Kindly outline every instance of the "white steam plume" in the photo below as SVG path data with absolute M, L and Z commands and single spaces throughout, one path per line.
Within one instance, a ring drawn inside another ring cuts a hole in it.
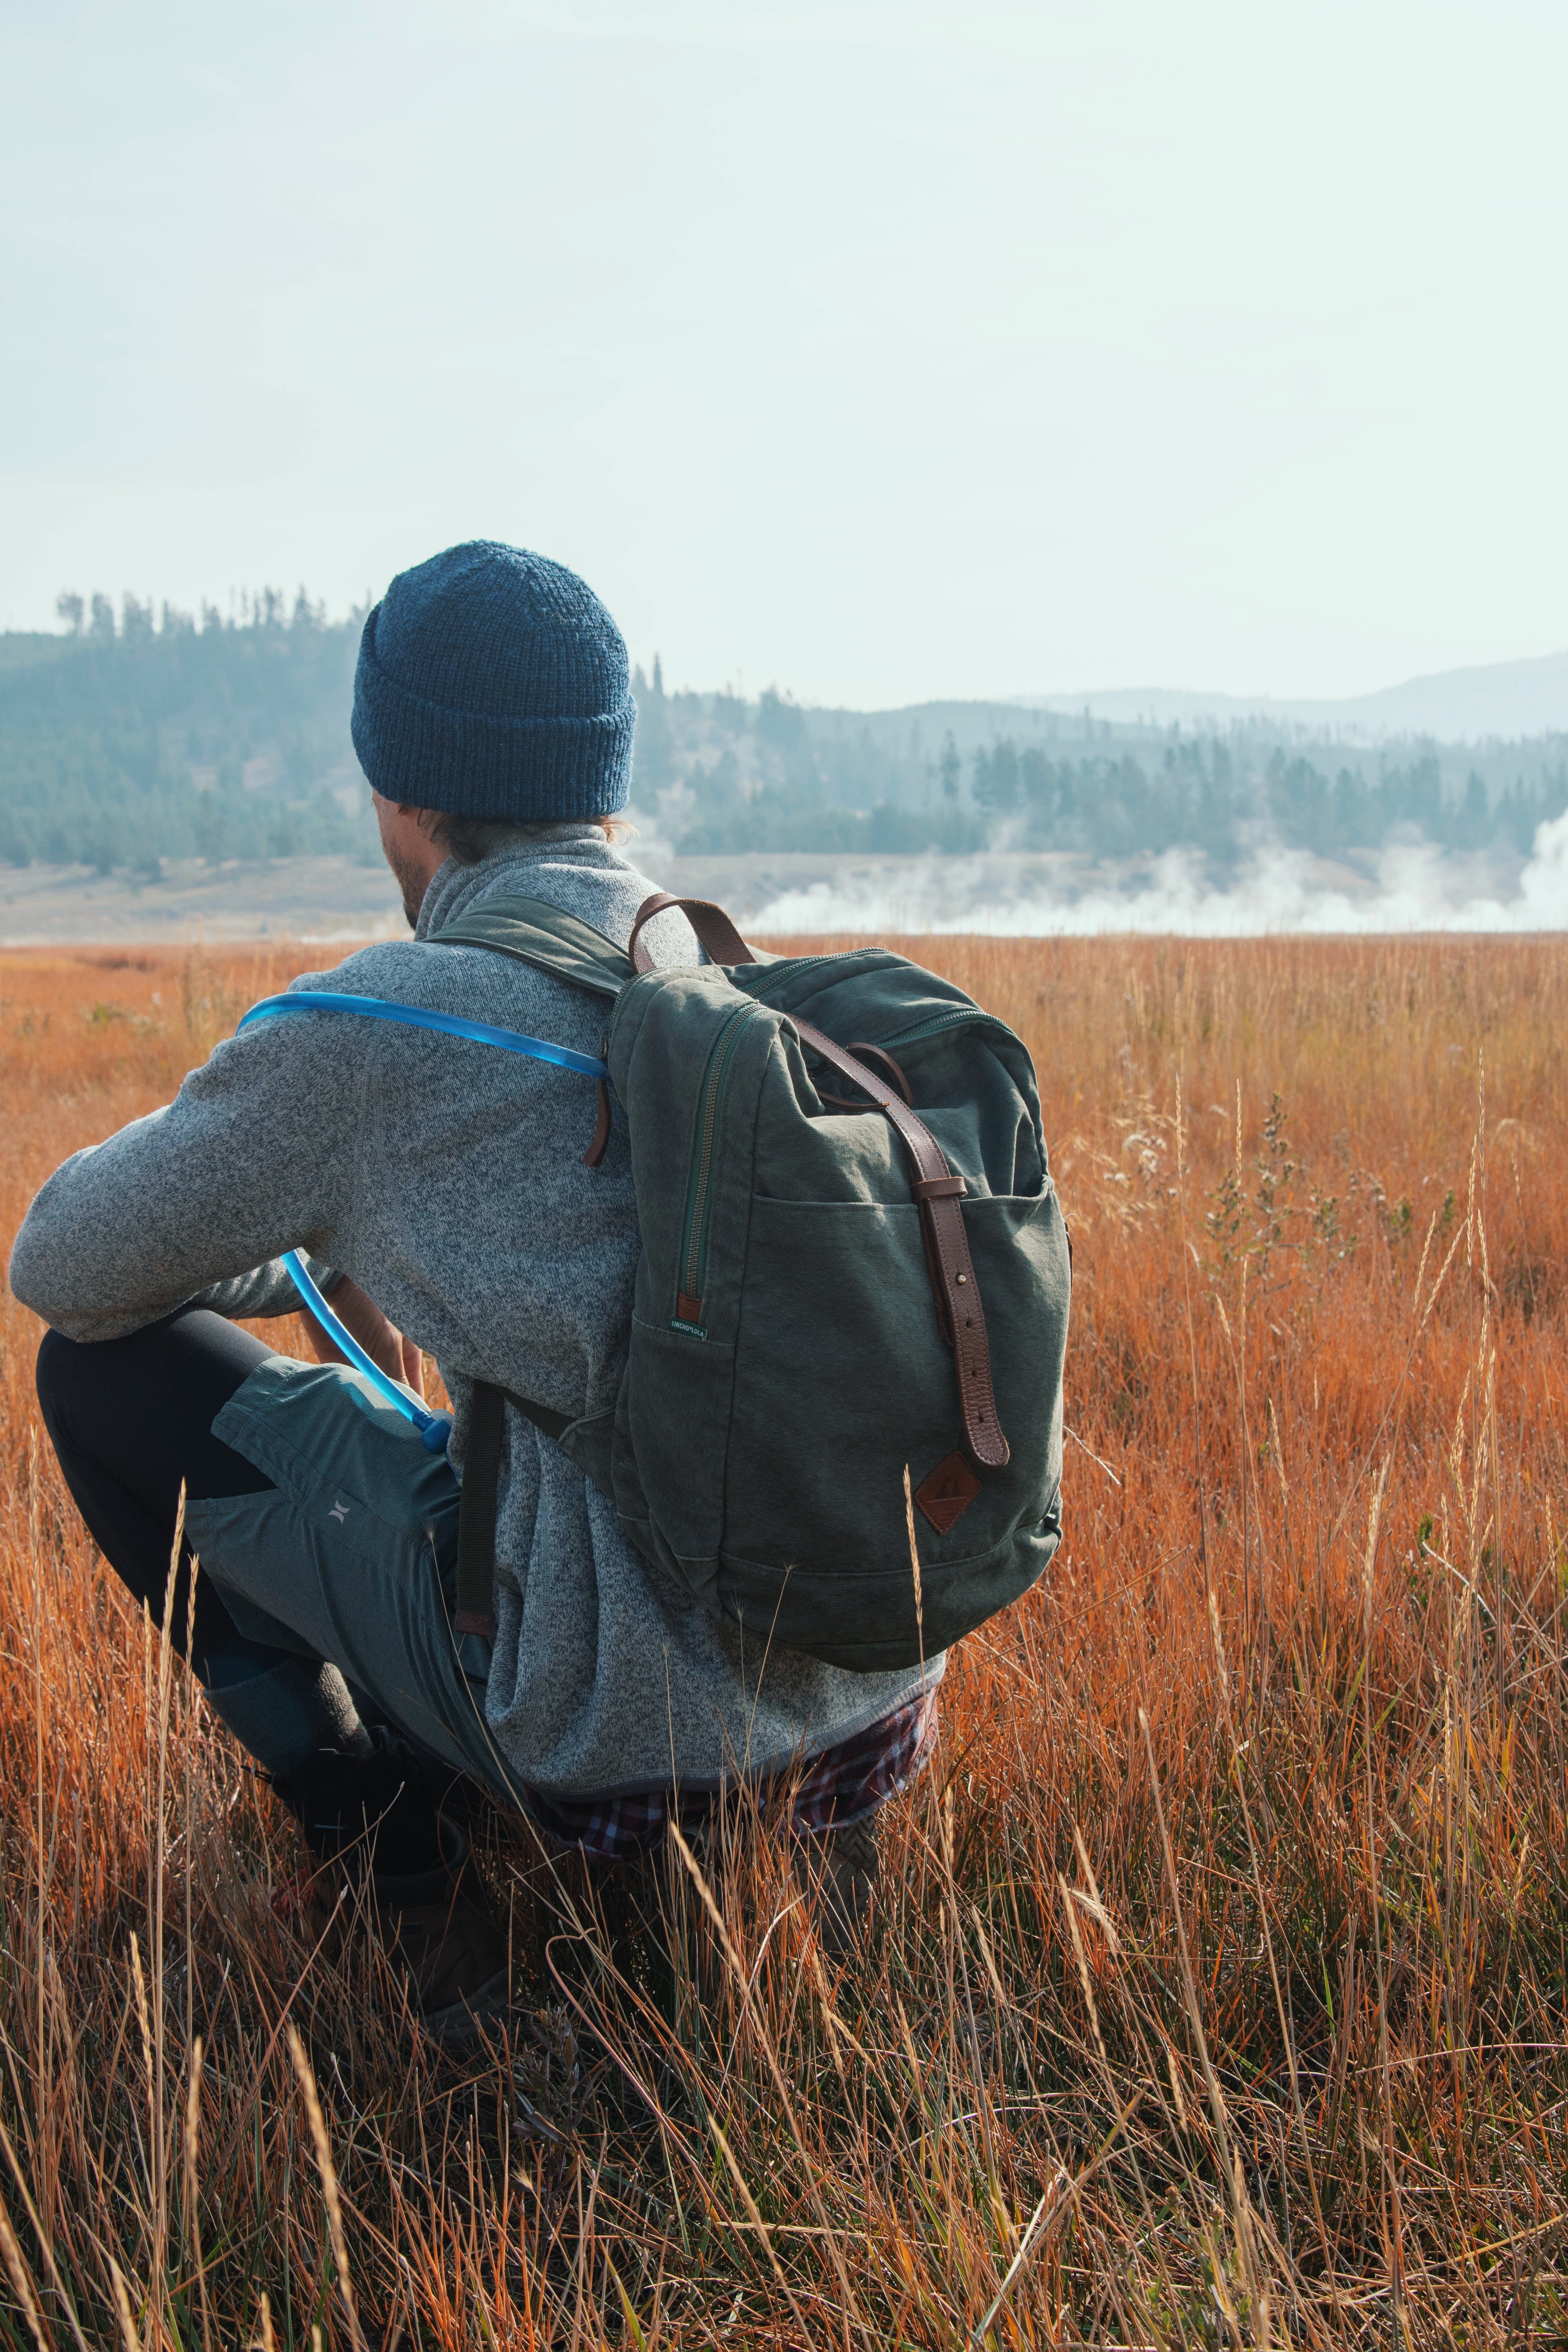
M 1090 871 L 1081 890 L 1050 874 L 1044 861 L 993 856 L 913 860 L 891 879 L 888 866 L 782 891 L 749 914 L 744 928 L 758 934 L 976 932 L 1032 936 L 1141 932 L 1195 936 L 1423 931 L 1516 932 L 1568 929 L 1568 813 L 1538 827 L 1531 853 L 1510 893 L 1498 890 L 1495 877 L 1475 862 L 1426 845 L 1391 845 L 1378 856 L 1374 879 L 1357 888 L 1331 879 L 1308 854 L 1279 847 L 1259 851 L 1225 888 L 1206 880 L 1197 854 L 1178 848 L 1161 855 L 1133 887 L 1114 887 Z

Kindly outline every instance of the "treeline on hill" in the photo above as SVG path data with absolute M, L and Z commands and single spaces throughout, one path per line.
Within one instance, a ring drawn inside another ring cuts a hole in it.
M 1040 848 L 1112 859 L 1188 845 L 1223 867 L 1267 840 L 1332 856 L 1412 836 L 1457 850 L 1529 851 L 1537 825 L 1568 807 L 1568 738 L 1544 738 L 1522 745 L 1350 747 L 1256 723 L 1217 733 L 1121 724 L 1013 705 L 955 703 L 873 714 L 805 709 L 785 694 L 667 692 L 659 663 L 633 676 L 639 709 L 633 805 L 644 831 L 683 855 L 797 851 L 850 855 Z M 166 859 L 256 860 L 310 853 L 378 854 L 348 723 L 361 615 L 331 624 L 302 590 L 293 600 L 266 590 L 226 616 L 207 605 L 195 616 L 136 598 L 61 596 L 62 634 L 0 636 L 0 863 L 71 863 L 156 875 Z
M 838 850 L 847 854 L 1038 848 L 1113 859 L 1187 845 L 1227 865 L 1266 838 L 1325 856 L 1376 847 L 1403 834 L 1461 851 L 1492 847 L 1528 854 L 1538 824 L 1568 807 L 1568 740 L 1462 748 L 1405 744 L 1384 750 L 1291 742 L 1260 723 L 1219 735 L 1121 726 L 1056 712 L 974 704 L 873 717 L 807 710 L 770 688 L 754 704 L 731 695 L 666 695 L 657 663 L 651 680 L 637 673 L 639 801 L 658 812 L 659 829 L 682 854 Z
M 0 860 L 17 866 L 38 860 L 156 873 L 163 859 L 255 860 L 312 852 L 374 852 L 374 840 L 347 728 L 359 619 L 331 625 L 301 590 L 291 604 L 275 590 L 244 599 L 237 617 L 207 606 L 196 617 L 163 605 L 159 626 L 151 605 L 127 594 L 119 619 L 106 596 L 60 598 L 68 635 L 0 638 Z

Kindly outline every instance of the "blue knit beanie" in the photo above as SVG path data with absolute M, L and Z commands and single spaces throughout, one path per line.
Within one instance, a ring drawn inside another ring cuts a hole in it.
M 355 677 L 351 733 L 368 781 L 385 798 L 463 816 L 516 820 L 595 817 L 622 809 L 628 796 L 636 711 L 624 639 L 605 608 L 578 575 L 544 557 L 499 543 L 474 541 L 456 546 L 395 578 L 364 623 Z

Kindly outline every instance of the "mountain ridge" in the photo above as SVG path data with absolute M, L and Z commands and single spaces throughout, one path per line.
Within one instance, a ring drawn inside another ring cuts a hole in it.
M 1523 740 L 1568 730 L 1568 649 L 1542 656 L 1425 674 L 1360 696 L 1339 698 L 1250 697 L 1160 688 L 1113 688 L 1076 694 L 1028 695 L 1015 698 L 1017 707 L 1090 716 L 1118 724 L 1227 723 L 1253 719 L 1290 726 L 1304 726 L 1362 740 L 1414 735 L 1447 742 Z

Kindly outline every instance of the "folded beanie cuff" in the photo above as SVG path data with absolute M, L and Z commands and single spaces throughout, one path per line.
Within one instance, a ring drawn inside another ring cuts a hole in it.
M 383 797 L 460 816 L 525 821 L 607 815 L 625 807 L 629 794 L 636 704 L 628 691 L 618 709 L 597 714 L 506 717 L 453 709 L 413 693 L 392 677 L 374 658 L 374 635 L 377 607 L 366 620 L 356 672 L 351 729 L 355 752 L 371 784 Z

